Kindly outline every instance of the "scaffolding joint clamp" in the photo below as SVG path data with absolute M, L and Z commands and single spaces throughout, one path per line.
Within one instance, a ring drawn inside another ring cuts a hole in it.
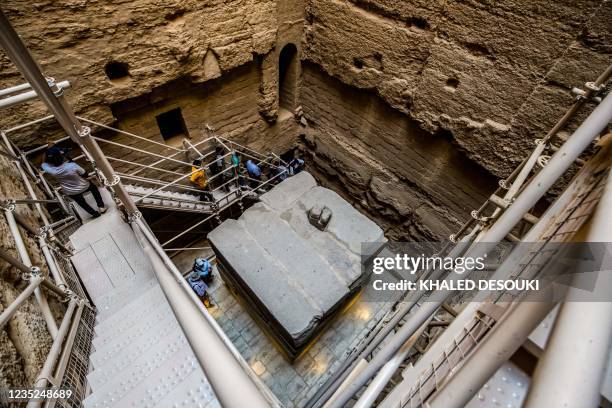
M 28 281 L 36 277 L 42 277 L 42 270 L 37 266 L 31 266 L 29 276 L 28 274 L 24 274 L 23 279 Z
M 56 83 L 55 78 L 51 77 L 47 77 L 45 78 L 46 80 L 48 85 L 52 90 L 53 94 L 57 97 L 61 97 L 64 93 L 64 89 Z
M 603 84 L 597 85 L 593 82 L 586 82 L 585 85 L 586 88 L 591 91 L 597 93 L 605 89 L 605 86 Z
M 78 135 L 82 138 L 89 137 L 91 134 L 91 129 L 87 126 L 81 126 L 81 128 L 77 130 Z
M 551 156 L 547 155 L 540 155 L 537 160 L 537 164 L 542 168 L 543 168 L 547 165 L 551 158 Z
M 0 201 L 0 206 L 3 210 L 7 211 L 12 212 L 14 211 L 16 207 L 16 203 L 15 200 L 11 199 L 7 199 L 9 200 L 4 200 Z
M 142 214 L 140 211 L 136 211 L 129 214 L 128 215 L 128 223 L 130 223 L 130 224 L 135 222 L 142 218 Z
M 472 210 L 470 214 L 472 217 L 474 219 L 478 221 L 484 222 L 485 221 L 489 218 L 487 217 L 480 217 L 480 215 L 478 211 L 476 210 Z
M 113 174 L 112 179 L 112 181 L 108 181 L 103 175 L 102 177 L 104 184 L 107 187 L 112 187 L 120 183 L 121 179 L 120 178 L 117 174 Z
M 52 229 L 48 227 L 50 226 L 45 226 L 41 227 L 36 235 L 36 238 L 40 238 L 44 240 L 47 238 L 48 234 L 48 232 Z

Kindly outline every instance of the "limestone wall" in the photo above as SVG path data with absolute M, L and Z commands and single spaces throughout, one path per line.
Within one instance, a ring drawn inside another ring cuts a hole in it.
M 494 2 L 486 0 L 473 1 L 311 0 L 307 6 L 303 56 L 305 64 L 302 89 L 304 110 L 313 130 L 310 136 L 316 142 L 308 149 L 315 159 L 319 175 L 337 184 L 403 237 L 442 236 L 457 226 L 494 186 L 493 180 L 478 168 L 500 177 L 505 176 L 533 147 L 533 140 L 543 135 L 573 102 L 569 89 L 595 79 L 612 60 L 612 4 L 604 1 L 583 0 L 570 2 L 508 0 Z
M 444 135 L 432 135 L 422 129 L 406 115 L 392 108 L 373 92 L 358 90 L 331 77 L 314 64 L 306 63 L 303 68 L 304 74 L 303 98 L 305 113 L 311 123 L 307 139 L 310 160 L 317 176 L 340 191 L 345 191 L 353 203 L 369 213 L 386 229 L 388 237 L 399 239 L 420 239 L 425 240 L 448 236 L 473 208 L 480 206 L 487 192 L 494 188 L 494 180 L 489 173 L 468 159 Z
M 304 57 L 322 67 L 328 73 L 355 87 L 373 90 L 388 104 L 417 121 L 422 128 L 434 132 L 441 128 L 451 131 L 455 140 L 471 158 L 479 161 L 495 175 L 504 175 L 531 148 L 533 137 L 548 129 L 573 101 L 566 91 L 595 79 L 612 60 L 612 4 L 599 0 L 562 2 L 515 0 L 493 1 L 468 1 L 312 0 L 308 7 Z
M 216 128 L 248 130 L 273 137 L 287 134 L 288 140 L 296 132 L 280 132 L 275 120 L 278 112 L 278 52 L 287 41 L 300 46 L 304 8 L 303 3 L 285 0 L 167 1 L 148 0 L 126 1 L 50 1 L 34 2 L 4 1 L 2 7 L 47 75 L 71 81 L 73 88 L 67 96 L 79 114 L 106 124 L 116 123 L 127 128 L 147 129 L 147 134 L 151 134 L 151 121 L 163 106 L 188 104 L 185 109 L 194 111 L 205 104 L 211 108 L 185 119 L 191 133 L 199 133 L 202 123 L 207 122 Z M 29 118 L 35 118 L 47 114 L 40 102 L 9 109 L 0 120 L 0 127 L 10 127 Z M 14 134 L 22 146 L 40 144 L 41 138 L 52 139 L 58 135 L 57 127 L 42 125 Z M 0 52 L 0 83 L 3 87 L 24 82 L 10 61 Z M 127 68 L 128 75 L 110 80 L 105 69 L 109 63 L 118 63 Z M 153 105 L 152 112 L 145 113 L 136 106 L 137 113 L 129 113 L 127 107 L 133 100 Z M 247 93 L 238 97 L 231 93 L 241 86 L 248 86 Z M 213 115 L 219 112 L 235 112 L 241 109 L 248 111 L 243 115 Z M 186 99 L 181 100 L 181 95 L 172 95 L 176 84 Z

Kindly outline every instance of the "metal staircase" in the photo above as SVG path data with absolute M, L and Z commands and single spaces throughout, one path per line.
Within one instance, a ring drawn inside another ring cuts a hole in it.
M 265 169 L 273 167 L 274 156 L 264 156 L 216 136 L 209 136 L 198 144 L 179 149 L 116 129 L 130 145 L 93 136 L 90 128 L 80 122 L 93 122 L 77 118 L 64 98 L 63 88 L 40 72 L 40 68 L 0 9 L 0 45 L 26 78 L 28 85 L 10 88 L 10 94 L 29 87 L 46 105 L 53 115 L 1 132 L 7 150 L 1 153 L 14 161 L 31 196 L 24 203 L 35 207 L 44 224 L 43 232 L 21 225 L 38 239 L 53 278 L 42 276 L 40 268 L 32 265 L 17 226 L 18 219 L 12 212 L 17 201 L 2 204 L 20 253 L 20 261 L 5 251 L 0 251 L 0 257 L 21 271 L 31 282 L 15 302 L 1 314 L 0 322 L 6 323 L 28 296 L 35 294 L 53 340 L 47 359 L 34 385 L 43 390 L 69 384 L 77 399 L 52 401 L 51 405 L 96 407 L 247 406 L 257 408 L 276 407 L 281 404 L 255 374 L 194 293 L 163 249 L 138 210 L 137 204 L 211 213 L 203 222 L 236 203 L 240 206 L 242 198 L 275 181 L 283 173 L 277 171 L 265 181 L 253 180 L 228 163 L 224 170 L 208 177 L 209 185 L 214 182 L 214 201 L 207 206 L 184 191 L 194 190 L 187 182 L 194 171 L 212 172 L 212 163 L 218 160 L 219 147 L 223 148 L 226 162 L 236 149 Z M 74 254 L 62 253 L 65 261 L 69 256 L 98 311 L 95 319 L 86 299 L 78 295 L 83 291 L 67 287 L 62 271 L 68 262 L 56 262 L 52 252 L 63 242 L 54 241 L 51 250 L 46 240 L 51 242 L 56 224 L 48 221 L 41 204 L 58 203 L 67 213 L 69 209 L 62 197 L 28 159 L 26 155 L 46 149 L 47 144 L 24 153 L 10 142 L 5 134 L 51 119 L 57 120 L 69 137 L 59 140 L 73 144 L 84 154 L 73 158 L 104 186 L 105 202 L 110 211 L 98 218 L 82 217 L 83 225 L 69 236 Z M 69 301 L 66 312 L 58 328 L 41 288 Z M 131 161 L 113 157 L 102 149 L 98 143 L 133 152 Z M 29 173 L 53 200 L 38 200 L 25 170 Z M 49 401 L 31 398 L 28 407 L 49 406 Z M 203 165 L 193 171 L 189 153 L 202 160 Z M 141 144 L 125 137 L 155 145 L 150 151 L 132 146 Z M 121 182 L 122 178 L 139 181 L 129 189 Z M 123 172 L 115 172 L 109 161 L 116 161 Z M 231 186 L 242 183 L 251 185 L 246 191 Z M 178 176 L 169 181 L 163 179 L 169 175 Z
M 198 196 L 194 194 L 168 191 L 162 191 L 152 194 L 156 189 L 139 185 L 125 184 L 126 189 L 131 197 L 135 200 L 144 197 L 137 206 L 145 208 L 164 209 L 179 211 L 196 212 L 210 214 L 215 212 L 214 206 L 213 202 L 200 201 Z M 222 193 L 218 192 L 214 192 L 214 197 L 218 199 L 222 198 Z M 232 199 L 238 198 L 236 193 Z M 234 186 L 233 191 L 236 191 Z
M 130 300 L 123 306 L 111 308 L 100 313 L 95 328 L 96 336 L 93 341 L 94 351 L 90 357 L 92 371 L 86 376 L 92 393 L 83 401 L 84 407 L 163 407 L 178 406 L 201 407 L 215 407 L 219 404 L 213 391 L 175 317 L 156 279 L 152 277 L 150 281 L 133 285 L 118 291 L 111 291 L 108 295 L 109 301 L 126 298 L 125 290 Z
M 45 389 L 79 381 L 76 406 L 95 407 L 176 407 L 180 406 L 275 407 L 280 403 L 253 373 L 226 335 L 202 305 L 165 252 L 163 247 L 222 211 L 277 180 L 283 173 L 278 156 L 261 154 L 207 131 L 208 137 L 196 144 L 179 149 L 75 116 L 64 99 L 61 86 L 44 77 L 4 15 L 0 11 L 0 39 L 3 47 L 24 75 L 35 92 L 46 104 L 54 115 L 2 132 L 6 148 L 1 154 L 14 160 L 30 193 L 26 204 L 35 206 L 44 225 L 40 231 L 25 226 L 13 212 L 16 202 L 3 203 L 6 217 L 19 250 L 20 261 L 1 251 L 0 256 L 27 276 L 28 286 L 0 316 L 0 322 L 5 324 L 29 295 L 35 294 L 54 343 L 35 385 Z M 394 312 L 379 322 L 370 335 L 349 354 L 347 360 L 310 400 L 307 407 L 368 407 L 377 401 L 384 407 L 428 406 L 435 407 L 464 406 L 479 388 L 509 358 L 508 354 L 522 343 L 554 305 L 546 302 L 517 303 L 513 297 L 493 298 L 467 306 L 449 322 L 440 322 L 435 315 L 454 291 L 440 291 L 424 303 L 426 292 L 415 293 L 399 302 Z M 609 173 L 610 144 L 602 154 L 607 163 L 589 162 L 572 185 L 539 219 L 529 212 L 573 164 L 612 120 L 612 96 L 606 96 L 592 114 L 561 147 L 553 146 L 552 139 L 587 100 L 599 95 L 612 72 L 612 65 L 597 81 L 589 84 L 574 106 L 537 145 L 531 156 L 514 172 L 458 232 L 444 252 L 452 257 L 487 253 L 472 243 L 524 240 L 561 241 L 570 239 L 601 197 L 590 196 L 606 181 L 608 207 L 612 202 L 612 185 Z M 97 309 L 96 319 L 81 290 L 72 286 L 78 279 L 68 274 L 64 241 L 54 241 L 54 223 L 49 223 L 29 182 L 28 174 L 67 212 L 63 198 L 32 166 L 25 156 L 46 148 L 46 144 L 24 154 L 7 140 L 5 133 L 55 118 L 84 155 L 76 157 L 104 186 L 107 203 L 115 202 L 108 213 L 97 219 L 87 220 L 69 236 L 74 252 L 70 257 Z M 212 203 L 201 202 L 187 181 L 191 173 L 190 153 L 205 160 L 200 170 L 210 170 L 218 147 L 222 147 L 225 159 L 237 151 L 277 174 L 264 181 L 251 179 L 231 166 L 208 179 L 215 180 Z M 169 241 L 159 244 L 137 207 L 205 213 L 209 215 Z M 448 329 L 425 349 L 414 365 L 403 366 L 407 354 L 427 327 L 436 323 L 448 323 Z M 42 276 L 27 254 L 17 223 L 38 240 L 53 278 Z M 537 275 L 541 269 L 518 268 L 523 255 L 513 252 L 499 266 L 494 276 L 520 278 Z M 70 302 L 59 328 L 51 314 L 42 291 Z M 116 132 L 117 140 L 94 137 L 83 121 Z M 594 380 L 576 387 L 576 394 L 592 394 L 599 373 L 593 374 Z M 125 150 L 120 157 L 135 157 L 132 162 L 111 155 L 97 144 Z M 600 216 L 610 238 L 609 211 Z M 131 138 L 154 145 L 150 150 L 141 149 Z M 611 314 L 604 310 L 598 316 L 609 323 Z M 427 270 L 427 277 L 442 277 L 437 270 Z M 546 372 L 534 380 L 536 388 L 546 377 Z M 42 401 L 31 400 L 28 407 L 42 406 Z M 601 357 L 602 344 L 590 357 Z M 402 374 L 398 383 L 390 379 L 396 373 Z M 117 173 L 109 161 L 119 163 Z M 558 374 L 571 376 L 571 369 Z M 250 185 L 245 191 L 235 185 Z M 89 391 L 83 386 L 86 374 Z M 63 375 L 72 369 L 78 374 Z

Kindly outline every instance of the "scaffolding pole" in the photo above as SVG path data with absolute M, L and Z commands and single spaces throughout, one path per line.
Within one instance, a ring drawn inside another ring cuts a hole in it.
M 32 263 L 28 252 L 14 217 L 13 212 L 9 209 L 5 209 L 6 220 L 9 227 L 9 230 L 14 239 L 22 263 L 32 271 L 33 264 Z M 44 292 L 38 287 L 34 289 L 35 296 L 43 316 L 48 330 L 52 338 L 55 339 L 58 332 L 57 324 L 50 309 Z
M 110 187 L 125 207 L 129 215 L 138 212 L 127 192 L 113 171 L 112 167 L 91 135 L 90 128 L 81 125 L 65 99 L 63 90 L 55 82 L 52 78 L 46 78 L 42 73 L 40 68 L 31 55 L 10 23 L 3 11 L 0 10 L 0 44 L 6 53 L 29 83 L 38 96 L 45 104 L 62 127 L 74 142 L 85 147 L 84 151 L 90 155 L 95 164 L 100 170 L 105 179 L 105 184 Z
M 524 407 L 531 408 L 544 406 L 567 407 L 594 407 L 599 405 L 601 382 L 607 365 L 612 329 L 612 303 L 604 301 L 576 301 L 582 290 L 574 286 L 569 289 L 566 301 L 561 306 L 542 357 L 538 363 Z M 612 280 L 612 262 L 610 248 L 612 241 L 612 176 L 608 175 L 607 182 L 602 196 L 589 223 L 583 229 L 586 233 L 585 242 L 603 243 L 606 247 L 602 264 L 603 268 L 599 273 L 594 295 L 604 299 L 608 298 Z
M 553 185 L 574 162 L 578 157 L 606 127 L 612 119 L 612 95 L 608 95 L 595 109 L 573 134 L 553 156 L 548 163 L 521 192 L 507 209 L 482 237 L 482 244 L 467 251 L 466 257 L 477 258 L 483 256 L 499 242 L 503 240 L 512 229 Z M 397 351 L 405 342 L 440 306 L 455 291 L 441 291 L 434 294 L 431 299 L 417 310 L 410 320 L 403 325 L 389 341 L 372 359 L 367 366 L 339 396 L 325 406 L 329 408 L 342 408 L 360 388 L 364 386 Z M 462 280 L 466 276 L 452 273 L 451 280 Z

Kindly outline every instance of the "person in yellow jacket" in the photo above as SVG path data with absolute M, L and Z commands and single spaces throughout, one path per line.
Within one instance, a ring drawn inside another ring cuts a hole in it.
M 214 201 L 214 197 L 210 189 L 205 169 L 201 168 L 202 164 L 201 159 L 195 159 L 192 164 L 192 173 L 190 177 L 190 182 L 202 191 L 200 193 L 200 201 Z

